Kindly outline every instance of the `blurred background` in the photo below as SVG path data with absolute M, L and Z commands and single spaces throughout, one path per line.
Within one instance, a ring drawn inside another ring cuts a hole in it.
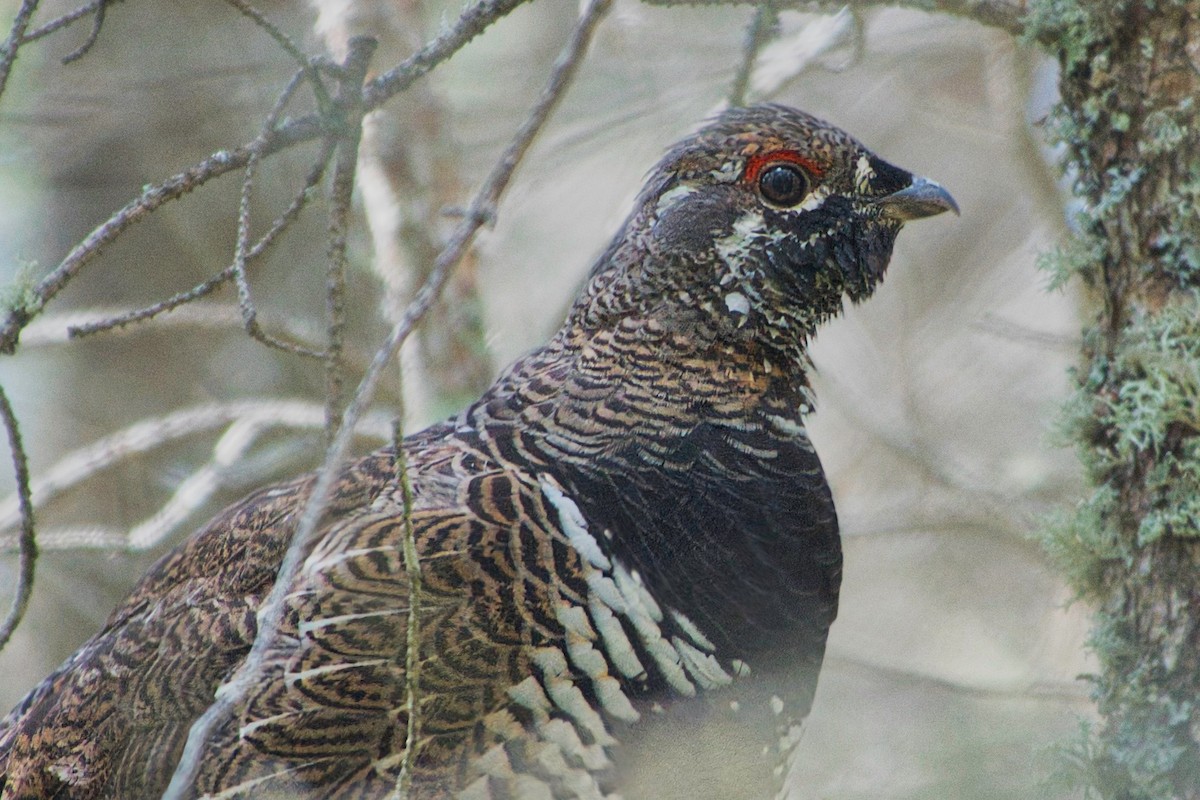
M 911 225 L 900 238 L 887 280 L 874 299 L 822 330 L 814 347 L 818 409 L 810 425 L 837 499 L 847 552 L 842 600 L 816 702 L 791 778 L 797 798 L 1053 798 L 1051 748 L 1088 719 L 1086 617 L 1028 536 L 1046 516 L 1074 504 L 1080 489 L 1074 455 L 1057 444 L 1052 430 L 1077 346 L 1078 297 L 1048 289 L 1036 255 L 1054 246 L 1065 218 L 1052 155 L 1041 148 L 1037 122 L 1054 98 L 1054 68 L 1006 33 L 944 16 L 884 9 L 828 16 L 783 13 L 779 38 L 760 56 L 749 97 L 789 103 L 841 125 L 886 159 L 947 186 L 963 212 Z M 265 348 L 244 335 L 231 286 L 184 313 L 67 343 L 65 324 L 155 302 L 203 281 L 232 262 L 240 180 L 231 174 L 168 206 L 128 231 L 58 297 L 0 369 L 22 425 L 35 483 L 41 553 L 30 612 L 0 658 L 0 710 L 6 710 L 96 630 L 148 565 L 217 510 L 249 489 L 320 463 L 324 374 L 319 363 Z M 619 0 L 598 33 L 574 85 L 525 160 L 498 211 L 432 316 L 380 398 L 358 449 L 378 444 L 403 392 L 410 431 L 457 409 L 510 360 L 547 338 L 661 151 L 722 105 L 741 60 L 751 8 L 659 8 Z M 227 4 L 128 3 L 111 6 L 96 47 L 73 65 L 58 62 L 85 39 L 89 20 L 22 49 L 0 110 L 0 282 L 44 274 L 94 227 L 149 185 L 255 136 L 294 65 L 268 36 Z M 371 129 L 352 241 L 350 383 L 355 382 L 456 217 L 528 111 L 579 13 L 574 3 L 549 0 L 520 8 L 383 110 Z M 339 54 L 350 32 L 368 31 L 382 39 L 374 66 L 392 67 L 457 16 L 460 3 L 424 0 L 300 3 L 262 1 L 258 6 L 308 51 Z M 321 342 L 325 280 L 325 208 L 315 203 L 250 274 L 264 328 L 303 341 Z M 754 798 L 726 733 L 714 726 L 649 739 L 632 759 L 629 798 Z M 253 193 L 252 230 L 260 235 L 301 186 L 317 147 L 309 145 L 265 161 Z M 0 603 L 7 605 L 17 575 L 10 501 L 0 509 Z M 71 9 L 67 3 L 46 2 L 39 22 Z M 0 20 L 11 20 L 18 3 L 0 0 Z M 679 759 L 712 769 L 672 769 Z

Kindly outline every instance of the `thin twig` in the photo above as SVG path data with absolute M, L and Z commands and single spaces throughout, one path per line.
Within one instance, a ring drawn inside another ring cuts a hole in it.
M 570 82 L 596 25 L 610 6 L 612 0 L 593 0 L 586 9 L 565 50 L 556 63 L 550 80 L 530 113 L 464 213 L 464 217 L 436 261 L 428 277 L 393 329 L 386 345 L 379 351 L 389 361 L 436 300 L 453 267 L 463 255 L 480 226 L 494 217 L 495 203 L 507 185 L 515 169 Z
M 196 165 L 155 186 L 150 187 L 89 234 L 33 289 L 34 303 L 10 311 L 0 326 L 0 353 L 12 354 L 17 344 L 21 331 L 70 280 L 128 227 L 141 220 L 165 203 L 175 199 L 216 177 L 245 167 L 252 154 L 261 159 L 302 142 L 329 135 L 328 121 L 320 114 L 310 114 L 281 126 L 264 141 L 256 141 L 233 150 L 216 152 Z M 364 111 L 372 110 L 449 58 L 492 23 L 529 0 L 483 0 L 463 13 L 451 28 L 401 65 L 370 82 L 363 94 Z
M 933 688 L 965 696 L 987 699 L 1008 698 L 1053 700 L 1080 706 L 1088 703 L 1088 690 L 1086 684 L 1078 680 L 1058 680 L 1051 678 L 1035 680 L 1025 674 L 1012 679 L 1006 676 L 990 680 L 983 676 L 976 676 L 974 681 L 941 674 L 933 670 L 902 666 L 847 653 L 832 651 L 825 656 L 825 667 L 844 670 L 850 667 L 867 670 L 909 683 L 915 682 Z
M 330 193 L 326 287 L 327 324 L 326 367 L 326 445 L 331 444 L 340 425 L 345 402 L 343 380 L 344 333 L 346 324 L 345 303 L 345 281 L 347 266 L 347 244 L 364 110 L 362 103 L 362 86 L 370 60 L 378 43 L 372 38 L 355 36 L 348 41 L 344 68 L 340 77 L 337 105 L 344 119 L 338 142 Z
M 119 0 L 92 0 L 92 1 L 45 24 L 27 33 L 21 37 L 19 44 L 23 45 L 44 37 L 85 17 L 94 14 L 97 5 L 106 2 L 112 4 Z
M 33 505 L 31 495 L 28 466 L 17 420 L 6 393 L 0 385 L 0 417 L 6 430 L 13 464 L 20 517 L 18 580 L 10 610 L 0 625 L 0 651 L 6 645 L 25 613 L 32 590 L 38 549 L 35 538 Z
M 190 289 L 150 306 L 133 310 L 105 319 L 72 326 L 69 330 L 69 335 L 74 338 L 123 327 L 129 324 L 147 320 L 185 304 L 207 296 L 234 277 L 237 264 L 231 264 L 215 276 Z M 245 261 L 246 265 L 258 259 L 298 217 L 313 195 L 313 191 L 323 177 L 333 151 L 334 144 L 332 140 L 326 140 L 303 185 L 286 210 L 276 220 L 271 227 L 246 254 Z
M 16 58 L 30 20 L 38 5 L 38 0 L 23 0 L 15 18 L 8 37 L 0 51 L 0 97 L 2 97 L 12 65 Z
M 27 326 L 22 335 L 21 345 L 24 352 L 31 348 L 70 345 L 80 329 L 87 329 L 93 326 L 106 325 L 115 319 L 123 318 L 134 312 L 130 309 L 107 307 L 97 307 L 43 315 Z M 223 330 L 241 322 L 240 311 L 235 305 L 223 303 L 196 303 L 165 318 L 160 326 L 170 326 Z
M 735 107 L 744 105 L 746 101 L 746 93 L 758 55 L 763 47 L 777 32 L 779 14 L 773 0 L 764 0 L 755 13 L 746 35 L 743 50 L 743 57 L 729 94 L 729 105 Z
M 22 329 L 54 297 L 60 292 L 81 269 L 97 257 L 103 249 L 127 229 L 167 202 L 178 198 L 214 178 L 245 166 L 253 152 L 260 157 L 277 152 L 291 145 L 319 137 L 323 131 L 319 119 L 313 117 L 291 124 L 271 135 L 265 143 L 253 143 L 231 151 L 220 151 L 158 185 L 146 188 L 141 195 L 114 214 L 74 247 L 62 262 L 33 288 L 34 304 L 10 310 L 0 329 L 0 353 L 13 353 Z
M 481 224 L 492 216 L 492 210 L 528 148 L 572 80 L 597 25 L 611 5 L 611 0 L 594 0 L 586 8 L 539 99 L 471 203 L 466 217 L 461 221 L 421 289 L 374 358 L 343 418 L 343 424 L 330 447 L 278 572 L 274 586 L 258 611 L 259 628 L 253 646 L 236 673 L 226 682 L 212 704 L 192 726 L 182 755 L 162 800 L 180 800 L 192 791 L 210 732 L 227 718 L 253 685 L 257 684 L 266 654 L 275 641 L 283 615 L 286 600 L 301 569 L 309 545 L 317 534 L 330 492 L 349 448 L 351 431 L 372 400 L 379 380 L 398 350 L 435 299 L 453 267 L 463 255 Z
M 332 102 L 313 60 L 300 50 L 294 41 L 266 18 L 264 14 L 244 0 L 225 0 L 225 2 L 233 6 L 267 32 L 299 65 L 300 69 L 311 85 L 318 104 L 323 113 L 332 107 Z
M 237 233 L 233 266 L 233 272 L 245 331 L 254 339 L 268 347 L 297 355 L 319 359 L 325 356 L 323 352 L 280 339 L 269 334 L 262 328 L 257 319 L 257 310 L 253 303 L 246 274 L 251 214 L 251 200 L 256 172 L 260 159 L 253 152 L 245 168 L 239 204 Z M 257 141 L 264 141 L 275 128 L 279 119 L 305 74 L 304 70 L 299 70 L 293 76 L 279 96 L 267 117 Z
M 114 319 L 126 317 L 133 312 L 129 309 L 98 307 L 41 316 L 26 328 L 22 336 L 22 348 L 58 346 L 72 344 L 77 330 L 83 327 L 107 324 Z M 234 304 L 215 302 L 196 302 L 176 309 L 173 314 L 160 318 L 158 326 L 150 330 L 157 332 L 169 329 L 201 329 L 224 333 L 242 324 L 241 310 Z M 272 322 L 283 329 L 288 337 L 312 349 L 319 349 L 319 330 L 309 320 L 282 313 L 271 315 Z
M 1025 27 L 1023 19 L 1027 10 L 1028 0 L 774 0 L 776 6 L 781 10 L 836 12 L 846 7 L 857 8 L 882 7 L 905 7 L 930 12 L 938 12 L 973 20 L 981 24 L 1003 29 L 1014 35 L 1022 34 Z M 644 0 L 649 4 L 658 6 L 737 5 L 757 4 L 758 0 Z
M 465 10 L 453 27 L 396 67 L 378 76 L 369 83 L 364 94 L 364 104 L 369 109 L 373 109 L 389 98 L 406 89 L 415 81 L 446 60 L 492 24 L 530 0 L 482 0 Z
M 393 429 L 393 444 L 397 479 L 401 490 L 403 510 L 403 533 L 402 554 L 409 587 L 409 614 L 406 633 L 406 662 L 405 666 L 407 727 L 404 753 L 395 793 L 396 800 L 404 800 L 408 797 L 411 785 L 412 769 L 418 745 L 420 683 L 419 679 L 421 642 L 419 614 L 423 587 L 420 562 L 412 519 L 413 493 L 403 441 L 404 408 L 402 401 Z M 403 397 L 403 390 L 397 393 Z
M 163 416 L 143 420 L 70 452 L 30 481 L 29 494 L 35 509 L 42 509 L 64 493 L 106 469 L 131 457 L 210 430 L 232 425 L 249 425 L 258 428 L 289 428 L 299 430 L 317 430 L 323 426 L 324 415 L 321 406 L 311 401 L 291 399 L 259 399 L 205 404 L 179 410 Z M 355 434 L 387 442 L 391 429 L 389 415 L 381 413 L 362 417 Z M 0 502 L 0 531 L 9 531 L 21 524 L 23 518 L 22 499 L 19 492 Z M 0 553 L 19 549 L 19 536 L 0 535 Z M 42 549 L 61 549 L 42 536 L 38 536 Z M 131 544 L 127 536 L 122 538 L 120 546 L 128 548 Z
M 146 318 L 152 309 L 128 309 L 101 307 L 42 316 L 28 326 L 22 334 L 22 348 L 39 347 L 69 344 L 81 336 L 101 330 L 124 331 L 123 324 Z M 244 326 L 244 319 L 241 308 L 237 305 L 218 302 L 202 303 L 192 295 L 195 289 L 174 297 L 185 297 L 196 302 L 176 305 L 173 309 L 157 309 L 161 311 L 172 310 L 172 314 L 163 316 L 154 331 L 170 328 L 205 328 L 227 332 L 231 327 Z M 305 352 L 320 352 L 319 333 L 314 326 L 280 312 L 269 316 L 275 325 L 282 327 L 286 336 Z M 220 283 L 224 272 L 200 285 L 197 289 Z
M 89 52 L 97 41 L 105 20 L 106 11 L 109 0 L 96 0 L 93 5 L 93 26 L 88 36 L 82 44 L 60 60 L 63 65 L 69 64 L 81 58 Z

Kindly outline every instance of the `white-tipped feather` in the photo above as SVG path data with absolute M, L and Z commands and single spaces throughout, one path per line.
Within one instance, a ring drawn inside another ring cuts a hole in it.
M 577 504 L 565 494 L 560 484 L 551 476 L 543 474 L 538 477 L 543 494 L 556 509 L 562 531 L 575 549 L 590 565 L 598 569 L 607 570 L 611 568 L 611 564 L 588 529 L 587 523 Z

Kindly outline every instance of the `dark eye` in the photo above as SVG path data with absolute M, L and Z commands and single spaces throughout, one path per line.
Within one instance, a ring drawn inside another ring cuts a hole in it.
M 761 173 L 758 183 L 759 191 L 767 201 L 780 206 L 792 206 L 801 201 L 808 194 L 808 178 L 800 167 L 790 164 L 777 164 L 767 168 Z

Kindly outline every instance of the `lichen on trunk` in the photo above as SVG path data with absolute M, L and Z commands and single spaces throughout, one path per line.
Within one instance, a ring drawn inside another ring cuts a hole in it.
M 1051 0 L 1032 7 L 1028 35 L 1049 47 L 1060 61 L 1062 100 L 1049 121 L 1082 204 L 1074 240 L 1045 261 L 1061 279 L 1077 274 L 1089 289 L 1094 306 L 1066 424 L 1093 489 L 1071 516 L 1050 527 L 1044 539 L 1080 594 L 1098 608 L 1091 641 L 1101 668 L 1091 679 L 1101 719 L 1077 753 L 1079 776 L 1092 793 L 1120 799 L 1200 798 L 1200 201 L 1200 124 L 1196 105 L 1200 90 L 1200 3 L 1193 0 Z

